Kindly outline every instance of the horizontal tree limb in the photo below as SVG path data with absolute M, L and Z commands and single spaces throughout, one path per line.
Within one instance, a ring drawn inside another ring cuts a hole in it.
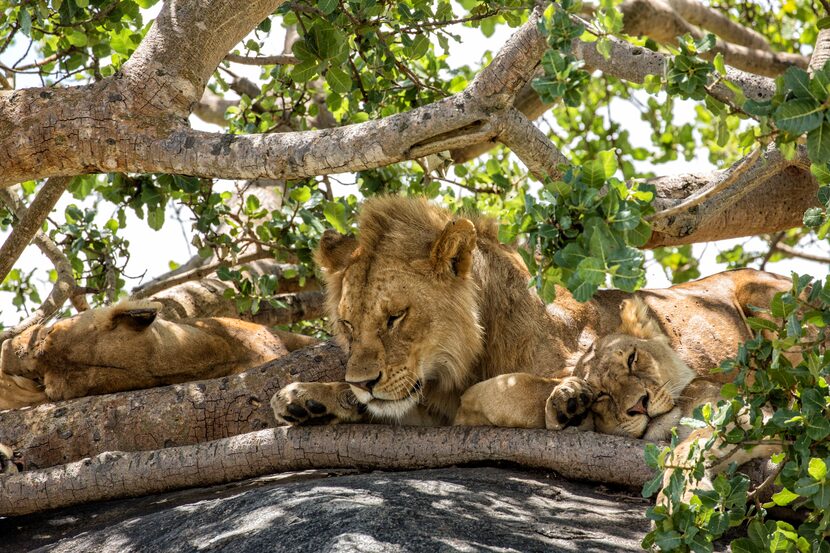
M 753 49 L 764 50 L 772 50 L 768 41 L 763 35 L 752 29 L 738 23 L 730 19 L 725 15 L 695 0 L 667 0 L 672 8 L 684 19 L 689 23 L 707 30 L 728 42 Z
M 324 468 L 350 468 L 392 470 L 434 468 L 467 463 L 501 461 L 554 471 L 564 477 L 641 487 L 653 474 L 644 461 L 644 441 L 586 432 L 512 429 L 489 427 L 395 427 L 383 425 L 337 425 L 325 427 L 284 427 L 263 430 L 194 445 L 128 453 L 110 452 L 65 465 L 0 477 L 0 516 L 12 516 L 95 501 L 159 493 L 183 488 L 213 485 L 277 472 Z
M 626 0 L 619 7 L 624 16 L 624 32 L 631 35 L 647 36 L 662 44 L 675 44 L 681 35 L 688 34 L 697 39 L 703 38 L 704 34 L 682 17 L 681 13 L 670 4 L 662 0 Z M 795 66 L 807 68 L 808 59 L 798 54 L 780 53 L 772 52 L 768 47 L 756 49 L 719 39 L 710 52 L 705 53 L 703 57 L 711 57 L 718 53 L 722 54 L 726 63 L 732 66 L 752 73 L 769 77 L 775 77 L 783 73 L 788 67 Z
M 297 351 L 244 373 L 222 378 L 128 392 L 83 398 L 0 412 L 0 442 L 24 453 L 24 462 L 28 468 L 43 468 L 74 461 L 106 451 L 135 451 L 194 444 L 263 429 L 275 424 L 269 403 L 271 396 L 290 381 L 336 381 L 344 379 L 345 368 L 342 350 L 333 344 L 323 344 Z

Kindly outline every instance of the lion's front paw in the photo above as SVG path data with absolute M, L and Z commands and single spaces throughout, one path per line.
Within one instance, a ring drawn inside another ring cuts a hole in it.
M 585 431 L 593 428 L 589 409 L 595 398 L 595 394 L 589 385 L 583 379 L 571 376 L 564 379 L 554 388 L 546 403 L 545 410 L 546 429 L 560 430 L 566 427 L 579 427 Z
M 342 422 L 358 422 L 362 419 L 366 409 L 365 405 L 360 404 L 354 396 L 347 383 L 293 383 L 283 388 L 273 396 L 270 403 L 278 424 L 303 425 L 315 425 L 334 424 Z

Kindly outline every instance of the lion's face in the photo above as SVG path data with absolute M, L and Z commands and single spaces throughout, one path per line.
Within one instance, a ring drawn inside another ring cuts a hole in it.
M 447 223 L 443 232 L 408 233 L 412 238 L 404 251 L 387 249 L 390 245 L 383 240 L 384 234 L 370 244 L 371 210 L 363 209 L 360 241 L 331 232 L 326 233 L 317 252 L 317 260 L 326 271 L 327 295 L 336 338 L 348 355 L 346 378 L 358 400 L 367 406 L 370 413 L 388 419 L 400 419 L 420 402 L 435 408 L 439 414 L 450 415 L 455 406 L 433 405 L 438 396 L 455 396 L 468 385 L 469 370 L 481 350 L 482 344 L 476 304 L 476 287 L 470 275 L 476 233 L 472 223 L 463 219 Z
M 623 321 L 619 332 L 599 339 L 579 362 L 575 374 L 584 378 L 597 395 L 592 408 L 595 429 L 600 432 L 638 438 L 645 434 L 653 420 L 675 408 L 677 398 L 694 377 L 694 373 L 679 357 L 670 346 L 669 341 L 656 324 L 647 314 L 647 309 L 644 303 L 637 299 L 624 302 L 621 315 Z

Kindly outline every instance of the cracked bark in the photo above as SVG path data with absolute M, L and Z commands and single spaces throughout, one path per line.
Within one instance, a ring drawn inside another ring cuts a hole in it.
M 24 453 L 27 468 L 36 469 L 58 465 L 108 451 L 140 451 L 195 444 L 263 429 L 275 424 L 268 401 L 275 392 L 291 381 L 338 381 L 344 379 L 345 369 L 342 351 L 333 344 L 324 344 L 297 351 L 241 374 L 210 380 L 115 394 L 88 397 L 14 410 L 3 411 L 0 415 L 0 442 Z
M 0 516 L 11 516 L 94 501 L 158 493 L 177 489 L 223 483 L 283 471 L 319 468 L 349 468 L 395 470 L 434 468 L 463 464 L 500 461 L 554 471 L 563 477 L 639 487 L 654 475 L 644 461 L 644 441 L 590 432 L 534 430 L 487 427 L 448 427 L 430 428 L 371 425 L 336 425 L 316 428 L 284 427 L 259 431 L 196 445 L 130 453 L 110 452 L 77 462 L 48 469 L 11 475 L 0 479 Z M 770 470 L 765 467 L 759 473 L 765 474 Z

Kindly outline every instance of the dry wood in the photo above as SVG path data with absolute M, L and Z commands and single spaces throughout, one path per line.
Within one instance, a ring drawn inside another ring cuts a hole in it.
M 279 427 L 194 445 L 128 453 L 110 452 L 69 464 L 0 478 L 0 516 L 10 516 L 100 500 L 135 496 L 227 482 L 283 471 L 319 468 L 347 468 L 399 470 L 441 467 L 466 463 L 503 461 L 555 471 L 565 477 L 640 487 L 653 474 L 644 462 L 643 441 L 587 432 L 510 429 L 490 427 L 396 427 L 381 425 L 336 425 L 325 427 Z
M 0 283 L 4 280 L 23 251 L 29 244 L 40 228 L 43 221 L 53 209 L 58 200 L 65 190 L 71 179 L 63 177 L 55 177 L 48 180 L 43 186 L 28 209 L 23 212 L 14 226 L 11 233 L 0 248 Z
M 0 412 L 0 442 L 24 453 L 27 468 L 42 468 L 73 461 L 105 451 L 126 451 L 149 450 L 198 443 L 262 429 L 275 424 L 268 401 L 274 393 L 292 380 L 327 381 L 343 380 L 345 372 L 342 351 L 331 343 L 298 351 L 241 374 L 217 379 L 101 396 L 94 396 L 28 408 Z
M 73 298 L 78 288 L 70 262 L 54 242 L 42 231 L 38 229 L 32 238 L 31 242 L 36 245 L 55 267 L 57 278 L 48 296 L 38 308 L 22 321 L 12 327 L 0 332 L 0 343 L 17 335 L 33 325 L 41 323 L 56 314 L 63 306 L 67 300 Z M 27 210 L 20 199 L 15 194 L 13 190 L 7 189 L 0 189 L 0 201 L 8 207 L 18 220 L 25 219 Z M 83 295 L 78 295 L 74 302 L 79 310 L 88 309 L 88 305 Z

